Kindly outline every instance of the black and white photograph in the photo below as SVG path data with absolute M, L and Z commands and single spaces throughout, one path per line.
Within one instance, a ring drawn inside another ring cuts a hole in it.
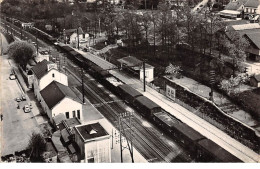
M 139 168 L 152 167 L 148 164 L 161 163 L 155 167 L 175 168 L 180 164 L 194 167 L 200 164 L 211 165 L 203 168 L 214 168 L 220 164 L 231 164 L 240 168 L 243 163 L 260 163 L 260 4 L 260 0 L 0 0 L 0 156 L 0 167 L 6 163 L 35 163 L 39 165 L 45 163 L 112 163 L 121 168 L 121 163 L 128 163 L 127 168 L 133 168 L 132 163 L 144 164 Z

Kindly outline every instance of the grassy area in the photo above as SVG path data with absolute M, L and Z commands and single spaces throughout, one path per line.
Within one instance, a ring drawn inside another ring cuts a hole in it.
M 247 91 L 241 92 L 243 93 L 236 94 L 234 99 L 243 107 L 250 112 L 252 112 L 252 115 L 257 116 L 259 119 L 260 117 L 260 88 L 258 88 L 256 89 Z

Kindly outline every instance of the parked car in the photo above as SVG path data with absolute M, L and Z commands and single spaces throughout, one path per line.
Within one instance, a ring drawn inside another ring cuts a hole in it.
M 30 107 L 28 106 L 30 105 L 25 105 L 24 108 L 24 112 L 27 113 L 31 111 Z
M 25 95 L 21 95 L 21 98 L 24 102 L 26 99 Z
M 15 80 L 16 78 L 17 77 L 13 74 L 10 74 L 9 79 L 11 80 Z
M 15 99 L 17 102 L 21 102 L 22 101 L 20 97 L 18 97 Z

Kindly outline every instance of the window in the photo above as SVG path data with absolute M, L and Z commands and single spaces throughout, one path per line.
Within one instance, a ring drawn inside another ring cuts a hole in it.
M 256 13 L 256 9 L 254 9 L 254 13 Z
M 76 117 L 76 112 L 75 111 L 71 112 L 73 113 L 73 117 Z
M 65 113 L 67 120 L 69 117 L 69 112 L 67 112 Z
M 80 118 L 80 110 L 77 110 L 77 116 L 79 120 Z
M 52 75 L 53 79 L 55 76 L 54 72 Z
M 246 8 L 246 12 L 248 12 L 248 8 Z

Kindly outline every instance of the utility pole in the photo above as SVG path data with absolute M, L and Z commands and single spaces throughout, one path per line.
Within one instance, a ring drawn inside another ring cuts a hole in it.
M 39 52 L 38 49 L 38 32 L 37 30 L 36 37 L 36 43 L 37 55 L 37 57 Z
M 21 34 L 20 32 L 21 36 L 21 41 L 22 39 L 22 25 L 20 28 Z
M 145 61 L 143 61 L 143 89 L 145 93 L 146 89 L 146 84 L 145 77 L 146 79 L 145 70 Z
M 127 148 L 128 149 L 131 156 L 132 163 L 134 163 L 133 152 L 133 135 L 134 131 L 132 129 L 132 124 L 133 112 L 124 112 L 119 114 L 119 133 L 120 149 L 121 163 L 123 163 L 123 150 Z M 122 143 L 122 135 L 124 136 L 127 142 L 127 144 L 125 147 Z M 126 132 L 124 126 L 128 126 L 126 127 L 130 129 L 130 131 L 129 135 L 126 135 Z M 129 122 L 128 123 L 125 121 L 129 120 Z M 130 138 L 129 136 L 130 134 Z M 126 125 L 123 125 L 124 124 Z
M 79 26 L 77 29 L 77 39 L 78 51 L 79 49 L 79 31 L 78 33 Z

